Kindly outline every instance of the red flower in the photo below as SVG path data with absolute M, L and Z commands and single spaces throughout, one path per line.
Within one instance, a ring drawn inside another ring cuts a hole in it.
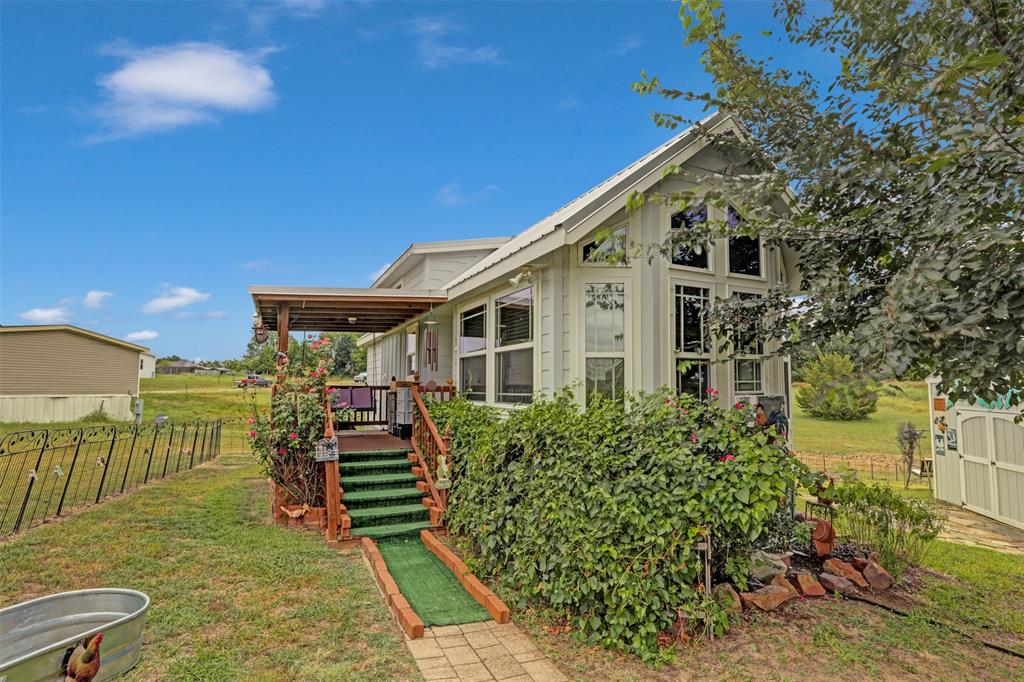
M 293 432 L 288 435 L 290 440 L 294 440 L 298 439 L 298 434 L 294 432 Z
M 730 454 L 727 454 L 721 457 L 720 456 L 720 461 L 731 461 L 735 459 L 734 455 Z
M 690 437 L 691 442 L 695 444 L 699 441 L 698 437 L 694 432 Z
M 255 438 L 257 435 L 257 431 L 253 430 L 252 429 L 249 433 L 249 435 L 251 438 Z
M 745 405 L 742 401 L 739 401 L 734 404 L 734 408 L 740 410 L 738 409 L 742 409 L 746 406 Z
M 328 388 L 327 391 L 328 394 L 332 394 L 337 392 L 337 389 L 332 387 L 333 388 Z
M 252 417 L 248 418 L 246 423 L 249 425 L 251 425 L 255 423 L 255 421 Z
M 281 455 L 285 455 L 286 453 L 286 449 L 282 447 L 278 449 L 278 454 Z

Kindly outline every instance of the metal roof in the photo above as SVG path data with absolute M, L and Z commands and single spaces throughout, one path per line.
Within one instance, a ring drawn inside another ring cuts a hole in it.
M 588 215 L 607 203 L 628 193 L 636 182 L 655 172 L 691 143 L 697 141 L 696 131 L 698 126 L 716 125 L 729 117 L 716 111 L 704 119 L 697 125 L 685 130 L 539 221 L 475 264 L 446 284 L 444 288 L 450 290 L 559 229 L 570 230 Z
M 264 326 L 273 331 L 277 330 L 279 304 L 286 303 L 289 309 L 288 329 L 298 331 L 342 331 L 382 333 L 417 317 L 448 300 L 445 292 L 437 290 L 271 286 L 256 285 L 248 288 L 258 315 Z

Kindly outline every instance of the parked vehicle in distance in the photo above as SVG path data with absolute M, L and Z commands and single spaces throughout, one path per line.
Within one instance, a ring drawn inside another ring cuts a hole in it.
M 249 374 L 245 378 L 237 380 L 234 382 L 236 386 L 240 388 L 251 387 L 267 387 L 271 386 L 273 382 L 271 380 L 259 375 L 253 374 Z
M 366 383 L 367 379 L 367 372 L 363 371 L 356 374 L 353 378 L 355 382 L 360 383 Z

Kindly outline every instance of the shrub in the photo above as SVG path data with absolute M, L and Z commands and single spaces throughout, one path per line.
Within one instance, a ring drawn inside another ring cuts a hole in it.
M 696 588 L 702 579 L 702 560 L 695 544 L 710 530 L 716 572 L 745 587 L 752 540 L 760 536 L 797 478 L 807 472 L 772 432 L 756 426 L 750 406 L 738 404 L 733 410 L 667 392 L 628 398 L 625 404 L 599 399 L 582 409 L 567 392 L 550 399 L 541 398 L 499 420 L 493 411 L 459 400 L 431 405 L 432 416 L 453 427 L 451 503 L 445 517 L 450 529 L 468 539 L 474 569 L 499 579 L 519 596 L 521 604 L 537 599 L 569 618 L 590 643 L 638 654 L 648 660 L 658 659 L 657 634 L 670 626 L 675 610 L 692 611 L 704 601 Z M 717 623 L 721 614 L 711 613 L 708 620 Z
M 856 372 L 852 360 L 847 356 L 836 353 L 820 353 L 817 360 L 810 363 L 804 368 L 804 378 L 810 386 L 800 388 L 797 394 L 797 403 L 807 414 L 821 419 L 846 421 L 863 419 L 877 410 L 878 384 Z
M 923 431 L 916 428 L 911 421 L 907 421 L 900 424 L 897 428 L 897 442 L 900 450 L 902 462 L 904 467 L 904 489 L 908 489 L 912 472 L 915 456 L 920 450 L 919 444 L 924 435 Z
M 851 481 L 837 487 L 832 495 L 841 516 L 840 530 L 848 541 L 879 554 L 881 564 L 897 578 L 910 566 L 919 565 L 942 526 L 943 518 L 935 508 L 921 501 L 905 498 L 889 486 L 882 484 L 868 485 L 859 481 Z

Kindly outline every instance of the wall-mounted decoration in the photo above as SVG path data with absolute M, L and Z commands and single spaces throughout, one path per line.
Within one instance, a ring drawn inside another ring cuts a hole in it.
M 935 455 L 945 455 L 945 436 L 942 434 L 934 434 L 934 451 Z
M 943 397 L 934 397 L 933 400 L 933 410 L 936 412 L 944 412 L 946 409 L 946 399 Z
M 942 433 L 946 431 L 947 425 L 945 420 L 945 416 L 937 416 L 933 421 L 933 423 L 937 432 Z
M 950 428 L 946 430 L 946 446 L 949 450 L 954 451 L 958 449 L 958 445 L 957 430 Z

